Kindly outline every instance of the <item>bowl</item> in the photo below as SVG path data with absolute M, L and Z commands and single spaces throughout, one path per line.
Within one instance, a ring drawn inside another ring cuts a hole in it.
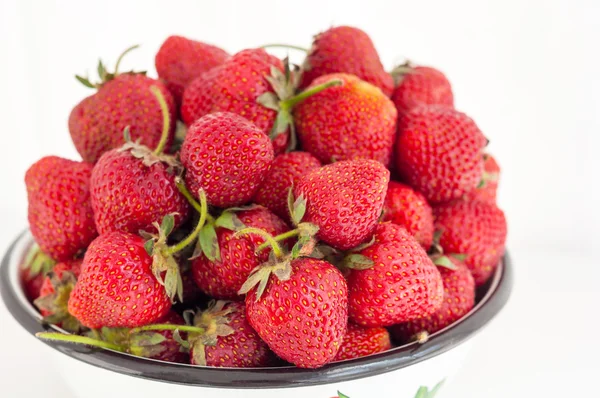
M 329 364 L 316 370 L 285 367 L 253 369 L 200 367 L 152 360 L 112 351 L 54 342 L 41 342 L 34 337 L 35 333 L 59 328 L 41 324 L 41 316 L 23 293 L 19 277 L 19 265 L 32 240 L 30 233 L 26 230 L 16 238 L 3 258 L 0 268 L 0 289 L 3 301 L 14 318 L 30 336 L 32 344 L 37 344 L 52 356 L 66 384 L 80 397 L 91 398 L 142 396 L 146 398 L 177 396 L 186 393 L 193 393 L 204 398 L 250 397 L 265 398 L 285 396 L 289 398 L 303 397 L 326 398 L 336 396 L 338 391 L 352 398 L 366 397 L 378 393 L 393 393 L 394 398 L 414 397 L 418 390 L 433 389 L 441 382 L 451 377 L 458 370 L 472 343 L 471 339 L 495 317 L 508 300 L 512 286 L 512 265 L 507 253 L 503 258 L 490 281 L 478 291 L 478 302 L 468 314 L 457 322 L 433 334 L 423 343 L 410 343 L 379 354 Z

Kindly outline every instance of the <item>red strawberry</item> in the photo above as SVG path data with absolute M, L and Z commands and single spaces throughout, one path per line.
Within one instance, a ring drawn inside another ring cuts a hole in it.
M 30 268 L 21 268 L 20 273 L 20 277 L 26 297 L 31 301 L 32 301 L 39 297 L 41 288 L 45 278 L 45 273 L 40 273 L 32 275 Z
M 215 46 L 198 41 L 188 39 L 181 36 L 169 36 L 161 46 L 155 58 L 155 66 L 159 77 L 166 82 L 166 84 L 178 104 L 181 102 L 184 89 L 191 81 L 200 76 L 205 72 L 224 62 L 230 56 L 227 52 Z
M 386 351 L 392 348 L 388 331 L 385 328 L 379 327 L 368 328 L 349 322 L 347 331 L 340 348 L 333 361 L 338 361 L 357 358 L 381 352 Z
M 397 112 L 392 102 L 376 87 L 351 75 L 345 74 L 329 74 L 314 80 L 307 90 L 335 80 L 344 81 L 341 86 L 329 88 L 304 100 L 294 109 L 294 118 L 299 138 L 304 149 L 312 154 L 324 163 L 359 158 L 374 159 L 388 166 L 392 152 L 396 130 Z
M 371 160 L 353 160 L 334 163 L 314 170 L 301 179 L 294 189 L 295 198 L 306 200 L 306 214 L 303 220 L 309 223 L 316 224 L 319 228 L 317 238 L 334 247 L 341 250 L 351 249 L 371 237 L 382 210 L 389 178 L 389 172 L 381 163 Z
M 246 286 L 252 289 L 248 291 L 243 288 L 242 293 L 247 291 L 246 302 L 246 314 L 249 322 L 259 335 L 279 357 L 301 368 L 318 368 L 333 360 L 342 343 L 347 328 L 347 286 L 343 276 L 335 267 L 326 261 L 310 258 L 301 258 L 287 261 L 285 272 L 268 266 L 260 269 L 253 275 Z M 251 287 L 260 280 L 259 289 Z M 265 287 L 261 282 L 268 279 Z M 270 272 L 275 272 L 273 276 L 269 277 Z
M 25 176 L 28 196 L 28 218 L 32 234 L 42 251 L 58 261 L 69 260 L 85 249 L 97 234 L 93 219 L 93 213 L 90 199 L 89 184 L 92 168 L 91 164 L 73 161 L 53 156 L 48 156 L 38 161 L 29 168 Z
M 442 276 L 444 289 L 444 299 L 440 308 L 433 314 L 427 317 L 404 323 L 393 326 L 391 330 L 394 337 L 400 342 L 408 342 L 418 333 L 425 331 L 431 334 L 446 327 L 461 318 L 470 311 L 474 305 L 475 299 L 475 284 L 472 276 L 468 268 L 461 262 L 451 256 L 446 256 L 447 261 L 450 261 L 456 269 L 451 269 L 444 267 L 438 267 Z
M 56 264 L 51 272 L 45 278 L 40 291 L 40 296 L 33 302 L 40 311 L 46 322 L 58 325 L 68 331 L 75 332 L 79 331 L 80 326 L 76 319 L 69 314 L 67 304 L 72 290 L 80 273 L 81 260 L 71 260 Z
M 211 205 L 224 208 L 234 206 L 238 206 L 249 202 L 271 166 L 274 156 L 273 147 L 268 137 L 256 126 L 242 117 L 232 113 L 215 113 L 204 116 L 198 120 L 189 128 L 180 153 L 181 162 L 186 169 L 186 183 L 196 197 L 200 187 L 204 190 Z
M 419 66 L 413 67 L 409 64 L 401 66 L 392 72 L 398 81 L 393 93 L 392 99 L 400 115 L 420 105 L 441 105 L 450 107 L 454 107 L 454 100 L 451 85 L 443 73 L 431 67 Z
M 164 331 L 160 331 L 154 332 L 163 336 L 164 340 L 159 343 L 158 342 L 159 348 L 156 352 L 145 356 L 150 358 L 169 362 L 182 363 L 189 363 L 189 357 L 188 353 L 181 349 L 181 345 L 174 339 L 174 332 L 166 330 Z M 163 317 L 155 322 L 159 324 L 185 325 L 185 322 L 181 315 L 173 311 L 170 311 Z M 182 333 L 182 338 L 187 337 Z
M 92 84 L 86 78 L 77 77 L 81 82 L 89 87 L 99 89 L 96 93 L 80 102 L 72 111 L 69 118 L 69 128 L 75 147 L 85 161 L 95 163 L 105 151 L 122 146 L 124 128 L 130 126 L 132 140 L 153 148 L 157 146 L 161 138 L 163 119 L 160 105 L 150 90 L 150 86 L 157 86 L 167 102 L 171 121 L 176 119 L 176 109 L 174 99 L 164 84 L 143 74 L 133 72 L 118 74 L 118 61 L 114 73 L 107 73 L 104 65 L 100 62 L 99 69 L 101 84 Z M 173 138 L 176 124 L 172 123 L 170 127 L 167 143 L 167 148 Z
M 419 244 L 404 228 L 394 224 L 386 223 L 377 225 L 373 244 L 353 254 L 348 255 L 345 262 L 348 267 L 352 267 L 347 276 L 349 295 L 349 316 L 352 321 L 363 326 L 374 327 L 387 326 L 431 315 L 441 306 L 443 295 L 443 286 L 440 273 Z
M 69 312 L 79 320 L 83 325 L 93 329 L 103 327 L 136 327 L 151 323 L 166 315 L 171 307 L 171 302 L 164 288 L 152 272 L 152 257 L 146 252 L 143 239 L 136 235 L 122 232 L 112 232 L 99 236 L 89 247 L 84 258 L 78 282 L 72 292 L 68 304 Z
M 223 299 L 238 299 L 238 292 L 252 271 L 268 259 L 268 251 L 264 250 L 257 254 L 256 250 L 265 240 L 258 235 L 234 236 L 234 231 L 225 227 L 217 226 L 215 230 L 218 248 L 218 258 L 211 259 L 203 253 L 192 261 L 192 273 L 194 280 L 201 290 L 212 297 Z M 257 206 L 248 210 L 239 211 L 236 213 L 237 221 L 248 227 L 254 227 L 265 231 L 272 235 L 278 235 L 288 230 L 287 224 L 264 207 Z
M 32 301 L 39 297 L 41 288 L 44 282 L 46 276 L 52 269 L 56 262 L 42 252 L 36 243 L 32 243 L 28 246 L 26 254 L 22 258 L 19 267 L 19 278 L 26 296 L 31 301 Z
M 296 185 L 300 179 L 311 171 L 321 166 L 321 162 L 309 153 L 299 151 L 278 155 L 274 160 L 270 171 L 256 192 L 253 201 L 266 207 L 278 216 L 285 220 L 290 220 L 290 216 L 288 208 L 287 198 L 289 190 L 292 186 Z
M 412 187 L 423 194 L 430 203 L 439 203 L 458 198 L 475 187 L 480 182 L 483 170 L 483 149 L 486 144 L 486 139 L 473 121 L 466 115 L 453 109 L 438 106 L 417 107 L 404 115 L 400 120 L 395 156 L 397 170 L 403 179 Z
M 190 362 L 195 365 L 222 367 L 265 367 L 273 364 L 274 356 L 266 344 L 252 328 L 246 319 L 245 307 L 244 303 L 219 301 L 202 313 L 197 314 L 194 319 L 195 326 L 204 328 L 207 332 L 202 334 L 189 334 L 190 350 Z
M 481 182 L 476 189 L 469 191 L 464 197 L 465 200 L 476 200 L 494 204 L 496 203 L 496 198 L 500 172 L 500 167 L 492 155 L 485 154 L 483 155 L 484 161 L 484 170 Z
M 384 221 L 390 221 L 405 228 L 421 245 L 427 251 L 433 242 L 433 218 L 432 209 L 422 194 L 403 184 L 390 180 L 384 205 Z
M 434 207 L 435 230 L 440 232 L 439 244 L 447 254 L 462 254 L 466 255 L 465 263 L 472 273 L 477 286 L 484 284 L 491 275 L 504 253 L 507 230 L 506 220 L 503 212 L 493 204 L 476 201 L 471 202 L 458 201 L 451 203 Z
M 357 28 L 346 26 L 330 27 L 330 29 L 317 35 L 314 40 L 312 47 L 303 66 L 302 87 L 306 86 L 322 75 L 334 73 L 343 73 L 352 74 L 380 88 L 385 95 L 389 97 L 392 93 L 394 83 L 392 77 L 384 69 L 378 54 L 369 36 L 363 31 Z

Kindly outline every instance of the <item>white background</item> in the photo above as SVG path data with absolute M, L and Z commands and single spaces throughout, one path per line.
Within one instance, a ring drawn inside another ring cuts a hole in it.
M 74 73 L 94 73 L 99 55 L 111 65 L 123 49 L 138 42 L 143 47 L 127 56 L 125 66 L 149 71 L 154 76 L 154 54 L 168 34 L 180 34 L 219 45 L 231 52 L 276 41 L 309 47 L 312 35 L 333 25 L 348 24 L 360 27 L 372 36 L 387 69 L 406 58 L 442 69 L 453 84 L 457 108 L 471 115 L 491 141 L 490 150 L 498 159 L 502 169 L 499 203 L 509 219 L 509 247 L 513 252 L 517 269 L 516 291 L 506 311 L 481 339 L 485 341 L 447 395 L 460 397 L 555 396 L 589 394 L 584 377 L 600 370 L 591 353 L 600 354 L 595 319 L 600 301 L 597 284 L 600 265 L 590 254 L 596 249 L 600 222 L 597 155 L 600 142 L 600 50 L 600 2 L 596 1 L 414 1 L 188 1 L 0 1 L 0 123 L 2 142 L 0 160 L 1 213 L 0 246 L 5 248 L 14 234 L 26 226 L 26 196 L 22 178 L 28 166 L 43 155 L 54 154 L 77 159 L 67 128 L 67 118 L 72 107 L 91 91 L 74 81 Z M 39 371 L 44 363 L 19 340 L 25 337 L 0 306 L 0 360 L 1 388 L 19 392 L 26 375 L 49 383 L 46 397 L 68 396 L 51 376 L 34 376 L 29 366 Z M 27 385 L 32 396 L 39 386 Z

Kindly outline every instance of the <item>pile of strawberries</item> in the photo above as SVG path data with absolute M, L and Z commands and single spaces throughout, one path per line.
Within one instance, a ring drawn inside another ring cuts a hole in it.
M 82 161 L 46 156 L 30 167 L 25 177 L 29 201 L 28 216 L 35 243 L 22 265 L 24 290 L 44 316 L 44 320 L 71 333 L 42 333 L 40 338 L 86 344 L 166 361 L 225 367 L 259 367 L 292 364 L 305 369 L 380 352 L 440 330 L 464 316 L 475 304 L 476 288 L 486 283 L 503 255 L 507 230 L 504 214 L 495 204 L 499 167 L 485 149 L 488 142 L 473 120 L 453 107 L 453 92 L 445 76 L 434 68 L 404 64 L 386 73 L 368 35 L 357 28 L 342 26 L 317 34 L 301 68 L 267 53 L 264 48 L 248 49 L 232 55 L 214 46 L 177 36 L 168 37 L 155 57 L 158 80 L 134 71 L 119 71 L 120 59 L 112 72 L 100 61 L 98 83 L 78 75 L 78 80 L 96 91 L 76 105 L 69 118 L 69 131 Z

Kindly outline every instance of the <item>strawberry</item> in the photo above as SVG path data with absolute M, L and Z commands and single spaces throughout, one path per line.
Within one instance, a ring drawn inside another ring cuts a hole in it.
M 348 325 L 347 331 L 340 348 L 333 361 L 339 361 L 357 358 L 381 352 L 386 351 L 392 348 L 388 331 L 384 328 L 380 327 L 367 328 L 350 322 Z
M 389 180 L 389 172 L 381 163 L 371 160 L 353 160 L 334 163 L 314 170 L 302 178 L 294 188 L 295 197 L 301 201 L 306 202 L 306 213 L 303 220 L 319 227 L 317 238 L 334 247 L 341 250 L 351 249 L 371 237 L 383 207 L 387 187 Z
M 218 221 L 215 229 L 216 243 L 218 250 L 212 255 L 208 253 L 202 253 L 192 261 L 192 275 L 196 283 L 201 290 L 212 297 L 222 299 L 238 299 L 237 293 L 253 270 L 268 259 L 268 251 L 256 252 L 257 247 L 264 243 L 264 239 L 258 235 L 240 236 L 235 236 L 231 227 L 221 226 L 222 221 Z M 288 227 L 281 219 L 262 206 L 256 206 L 246 210 L 238 211 L 231 217 L 236 217 L 235 223 L 248 227 L 254 227 L 265 231 L 273 235 L 278 235 L 287 231 Z
M 71 259 L 84 250 L 97 235 L 93 219 L 93 213 L 91 204 L 89 187 L 92 164 L 73 161 L 53 156 L 49 156 L 41 159 L 31 166 L 26 173 L 25 178 L 28 197 L 28 219 L 32 235 L 42 251 L 57 261 L 62 261 Z
M 208 310 L 198 314 L 194 318 L 194 326 L 203 328 L 206 332 L 201 334 L 190 333 L 188 339 L 190 351 L 190 362 L 195 365 L 221 367 L 265 367 L 271 365 L 274 360 L 274 356 L 265 342 L 261 339 L 248 322 L 244 304 L 237 302 L 218 301 L 210 306 Z
M 31 301 L 33 301 L 39 297 L 41 288 L 47 275 L 57 263 L 41 251 L 39 247 L 36 243 L 32 243 L 29 247 L 19 266 L 19 275 L 26 297 Z
M 473 200 L 483 201 L 488 203 L 495 204 L 496 200 L 497 191 L 500 172 L 500 168 L 494 157 L 489 154 L 483 154 L 484 162 L 484 170 L 481 182 L 476 189 L 472 190 L 465 194 L 464 199 L 468 201 Z
M 156 345 L 159 345 L 159 349 L 149 355 L 143 355 L 150 358 L 169 362 L 182 363 L 189 363 L 189 355 L 181 347 L 174 337 L 174 331 L 165 330 L 155 332 L 162 336 L 164 340 L 159 338 L 156 340 L 163 340 Z M 159 324 L 185 325 L 185 322 L 182 316 L 173 311 L 169 311 L 165 316 L 155 322 Z M 185 334 L 183 334 L 183 338 L 185 338 Z
M 330 29 L 317 35 L 303 65 L 302 87 L 306 87 L 316 79 L 321 76 L 333 73 L 343 73 L 352 74 L 365 81 L 381 89 L 384 94 L 389 97 L 392 93 L 394 83 L 392 77 L 384 69 L 378 54 L 369 36 L 363 31 L 355 27 L 343 26 L 329 28 Z
M 473 275 L 477 287 L 488 280 L 504 253 L 507 230 L 506 220 L 503 212 L 494 204 L 477 201 L 468 202 L 456 201 L 452 203 L 434 207 L 434 221 L 435 229 L 439 234 L 439 244 L 447 254 L 466 254 L 465 263 Z
M 440 273 L 419 244 L 403 227 L 389 223 L 377 224 L 373 243 L 365 248 L 347 256 L 343 264 L 349 269 L 347 277 L 349 294 L 349 316 L 352 321 L 362 326 L 373 327 L 387 326 L 416 319 L 430 315 L 440 308 L 443 297 L 443 286 Z
M 384 214 L 383 221 L 390 221 L 405 228 L 421 245 L 427 251 L 433 242 L 433 218 L 432 209 L 422 194 L 403 184 L 390 180 L 384 204 Z
M 282 153 L 286 148 L 295 149 L 295 137 L 288 132 L 292 122 L 291 109 L 305 98 L 332 85 L 339 84 L 339 81 L 331 82 L 327 85 L 315 88 L 309 92 L 294 96 L 298 74 L 290 68 L 288 63 L 268 54 L 262 49 L 250 49 L 239 52 L 189 84 L 184 93 L 181 110 L 183 120 L 189 126 L 202 116 L 216 112 L 230 112 L 244 117 L 254 124 L 273 140 L 273 145 L 277 154 Z
M 85 161 L 95 163 L 103 153 L 111 149 L 120 147 L 123 143 L 123 132 L 126 126 L 130 127 L 132 140 L 152 148 L 156 147 L 161 139 L 163 120 L 161 112 L 161 107 L 150 90 L 150 86 L 157 86 L 164 97 L 169 109 L 170 120 L 175 120 L 176 114 L 175 102 L 172 96 L 164 84 L 143 74 L 130 72 L 119 74 L 118 69 L 121 59 L 130 49 L 121 55 L 113 73 L 108 73 L 100 60 L 98 68 L 101 82 L 93 85 L 88 79 L 77 76 L 78 80 L 88 87 L 97 88 L 97 92 L 81 101 L 71 112 L 69 119 L 69 130 L 75 147 Z M 171 123 L 166 146 L 170 146 L 175 130 L 175 124 Z
M 155 65 L 158 75 L 166 84 L 175 99 L 176 103 L 180 104 L 185 87 L 193 80 L 201 75 L 205 72 L 223 63 L 230 56 L 227 52 L 215 46 L 198 41 L 188 39 L 181 36 L 169 36 L 161 46 L 155 57 Z
M 239 293 L 246 293 L 246 315 L 250 324 L 258 334 L 279 357 L 301 368 L 318 368 L 333 360 L 341 346 L 347 325 L 347 286 L 343 276 L 335 267 L 326 261 L 312 258 L 290 258 L 276 265 L 267 265 L 257 269 Z M 272 271 L 275 275 L 270 277 Z
M 466 115 L 453 109 L 440 106 L 426 106 L 413 109 L 400 118 L 395 154 L 396 168 L 403 180 L 416 190 L 422 193 L 430 203 L 439 203 L 458 198 L 476 187 L 481 180 L 483 169 L 483 149 L 486 144 L 486 139 L 473 121 Z
M 189 129 L 181 149 L 180 156 L 181 161 L 186 170 L 186 183 L 195 196 L 201 187 L 206 193 L 210 205 L 224 208 L 241 205 L 249 202 L 271 166 L 274 156 L 273 147 L 268 137 L 255 125 L 242 117 L 232 113 L 215 113 L 204 116 L 196 121 Z
M 446 260 L 451 262 L 454 269 L 443 267 L 438 267 L 442 277 L 444 289 L 444 299 L 440 308 L 430 316 L 393 326 L 391 329 L 392 334 L 399 342 L 404 343 L 410 342 L 417 334 L 424 331 L 430 334 L 440 330 L 453 323 L 469 312 L 474 305 L 475 299 L 475 282 L 468 268 L 459 260 L 451 256 L 445 256 Z
M 96 227 L 101 234 L 116 231 L 135 233 L 141 230 L 148 231 L 152 229 L 154 224 L 161 221 L 167 214 L 174 214 L 175 229 L 184 222 L 189 212 L 189 205 L 185 197 L 179 192 L 175 182 L 176 169 L 180 167 L 173 157 L 162 154 L 170 129 L 170 121 L 167 105 L 158 88 L 152 87 L 153 92 L 162 106 L 164 119 L 162 143 L 154 151 L 142 145 L 128 141 L 122 148 L 109 150 L 102 155 L 94 167 L 91 178 L 91 199 Z
M 68 313 L 67 304 L 72 290 L 80 273 L 80 269 L 82 261 L 78 259 L 62 262 L 55 265 L 50 273 L 45 278 L 40 290 L 40 296 L 33 302 L 40 311 L 46 322 L 58 325 L 68 331 L 75 332 L 79 331 L 80 326 L 76 319 Z
M 374 159 L 387 166 L 390 161 L 396 130 L 397 112 L 392 102 L 375 86 L 359 79 L 355 76 L 346 74 L 331 74 L 319 77 L 313 81 L 307 90 L 338 80 L 344 82 L 341 86 L 329 88 L 304 100 L 294 109 L 294 119 L 299 138 L 305 151 L 310 152 L 323 163 L 360 158 Z
M 321 166 L 319 160 L 307 152 L 298 151 L 279 155 L 274 160 L 270 171 L 266 176 L 264 180 L 255 193 L 253 201 L 258 204 L 264 206 L 281 218 L 290 221 L 290 216 L 287 201 L 288 193 L 291 187 L 297 184 L 300 179 L 311 171 Z
M 396 87 L 393 92 L 392 99 L 398 111 L 398 115 L 402 115 L 413 108 L 423 105 L 442 105 L 452 108 L 454 105 L 453 95 L 451 85 L 443 73 L 431 67 L 419 66 L 412 66 L 410 62 L 395 69 L 392 74 L 396 79 Z
M 68 311 L 85 326 L 90 328 L 111 327 L 136 327 L 151 323 L 166 315 L 171 307 L 171 302 L 164 288 L 152 272 L 152 257 L 146 252 L 144 240 L 137 235 L 121 232 L 112 232 L 100 236 L 92 242 L 85 255 L 81 268 L 81 273 L 68 302 Z

